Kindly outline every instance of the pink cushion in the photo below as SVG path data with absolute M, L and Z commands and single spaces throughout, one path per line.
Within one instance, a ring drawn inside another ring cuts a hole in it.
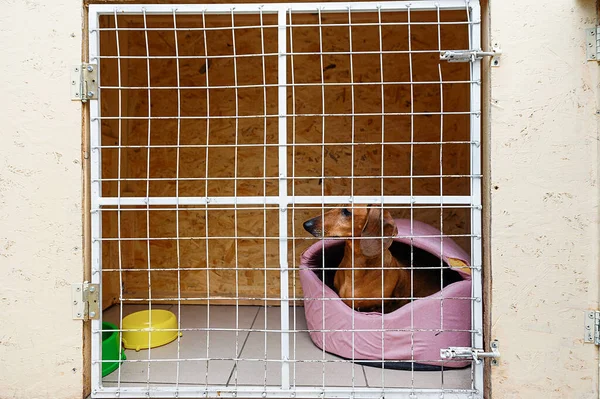
M 358 313 L 342 302 L 337 294 L 320 280 L 311 269 L 323 267 L 323 248 L 330 250 L 345 244 L 345 240 L 323 240 L 309 247 L 302 255 L 300 270 L 300 279 L 304 294 L 304 306 L 308 328 L 315 331 L 310 332 L 311 339 L 319 348 L 345 358 L 360 360 L 380 360 L 413 361 L 420 364 L 441 366 L 440 349 L 452 346 L 471 346 L 471 301 L 471 286 L 470 275 L 459 269 L 455 269 L 464 280 L 447 285 L 443 290 L 428 297 L 416 300 L 391 313 Z M 440 243 L 440 231 L 433 227 L 413 220 L 413 245 L 430 253 L 447 262 L 449 258 L 458 259 L 470 266 L 469 255 L 448 237 L 443 239 L 443 254 Z M 394 241 L 411 244 L 411 220 L 397 219 L 398 237 Z M 444 367 L 465 367 L 469 362 L 454 361 L 443 363 Z M 372 330 L 351 332 L 354 323 L 354 330 Z M 382 322 L 384 331 L 382 340 Z M 352 339 L 354 334 L 354 352 Z M 326 265 L 333 268 L 337 265 Z

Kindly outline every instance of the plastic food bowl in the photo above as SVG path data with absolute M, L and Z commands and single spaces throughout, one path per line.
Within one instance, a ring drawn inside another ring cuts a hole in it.
M 133 313 L 123 318 L 122 323 L 123 330 L 130 330 L 128 331 L 123 331 L 123 343 L 125 348 L 130 349 L 138 350 L 158 347 L 167 344 L 175 340 L 181 333 L 177 331 L 178 326 L 175 314 L 166 310 L 155 309 L 153 310 L 146 310 Z
M 120 365 L 122 360 L 126 360 L 125 352 L 120 350 L 120 346 L 118 328 L 114 324 L 107 322 L 103 322 L 102 325 L 102 336 L 102 360 L 104 361 L 102 364 L 102 377 L 104 377 L 116 370 Z M 121 361 L 119 361 L 119 354 L 121 351 Z

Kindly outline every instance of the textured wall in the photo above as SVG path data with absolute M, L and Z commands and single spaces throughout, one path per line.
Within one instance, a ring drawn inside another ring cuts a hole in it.
M 71 319 L 70 298 L 70 283 L 81 281 L 83 271 L 82 250 L 81 173 L 81 106 L 70 101 L 69 66 L 79 62 L 81 50 L 81 2 L 60 0 L 49 2 L 35 0 L 19 1 L 0 1 L 0 46 L 3 52 L 0 64 L 0 372 L 0 398 L 82 398 L 82 323 Z
M 598 63 L 586 63 L 584 30 L 596 24 L 595 2 L 570 0 L 534 1 L 491 1 L 491 20 L 492 40 L 500 43 L 504 52 L 501 67 L 492 70 L 491 143 L 491 196 L 492 200 L 491 249 L 493 276 L 492 335 L 500 340 L 502 363 L 492 374 L 493 398 L 598 398 L 598 367 L 596 346 L 582 343 L 583 314 L 586 309 L 598 307 L 598 162 L 597 105 Z

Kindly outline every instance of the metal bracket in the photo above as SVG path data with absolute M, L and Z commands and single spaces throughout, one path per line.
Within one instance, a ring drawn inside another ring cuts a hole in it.
M 99 306 L 99 284 L 91 284 L 87 282 L 72 284 L 72 303 L 73 319 L 78 320 L 98 320 L 100 315 Z
M 587 29 L 585 30 L 586 40 L 586 55 L 587 61 L 600 61 L 600 52 L 599 54 L 600 46 L 600 26 L 596 27 Z
M 486 352 L 482 349 L 478 349 L 467 347 L 448 347 L 450 348 L 440 350 L 440 355 L 442 359 L 451 360 L 461 360 L 470 359 L 474 360 L 477 365 L 482 362 L 484 358 L 491 358 L 491 364 L 495 366 L 499 364 L 498 358 L 500 357 L 499 346 L 499 341 L 493 340 L 490 345 L 492 352 Z
M 482 51 L 477 51 L 473 50 L 469 51 L 447 51 L 440 54 L 440 59 L 445 61 L 452 62 L 471 62 L 482 59 L 485 57 L 492 57 L 491 61 L 491 65 L 495 67 L 499 66 L 500 62 L 499 58 L 502 51 L 497 43 L 495 43 L 491 51 L 486 52 Z
M 593 343 L 596 345 L 600 345 L 600 311 L 585 311 L 584 328 L 584 342 L 589 343 Z
M 84 64 L 73 66 L 71 70 L 71 100 L 76 101 L 87 102 L 88 100 L 97 99 L 98 91 L 98 79 L 97 64 Z

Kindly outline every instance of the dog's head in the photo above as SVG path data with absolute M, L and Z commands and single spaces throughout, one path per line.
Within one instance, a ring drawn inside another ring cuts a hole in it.
M 393 241 L 392 237 L 397 234 L 397 228 L 393 218 L 388 211 L 376 206 L 369 205 L 367 206 L 359 206 L 351 208 L 338 208 L 327 211 L 322 216 L 318 216 L 306 221 L 303 225 L 306 231 L 316 237 L 338 237 L 343 238 L 360 237 L 359 243 L 361 252 L 364 256 L 375 256 L 381 253 L 383 239 L 383 248 L 386 249 L 390 247 Z

